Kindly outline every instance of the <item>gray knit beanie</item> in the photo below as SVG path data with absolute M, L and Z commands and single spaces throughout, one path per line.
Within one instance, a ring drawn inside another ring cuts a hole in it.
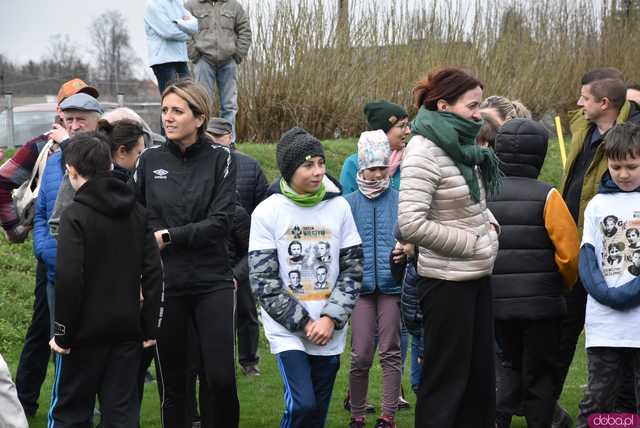
M 295 127 L 283 133 L 277 145 L 276 154 L 277 165 L 283 178 L 289 183 L 296 169 L 307 160 L 318 155 L 324 158 L 324 152 L 322 144 L 319 140 L 302 128 Z

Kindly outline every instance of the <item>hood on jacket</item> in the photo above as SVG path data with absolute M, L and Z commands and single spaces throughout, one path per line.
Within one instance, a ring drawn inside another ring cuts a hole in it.
M 91 208 L 111 218 L 121 217 L 130 213 L 135 206 L 136 202 L 135 195 L 132 189 L 120 179 L 116 178 L 110 174 L 106 175 L 96 175 L 79 188 L 73 200 Z
M 611 193 L 620 193 L 625 191 L 619 188 L 610 175 L 609 171 L 606 171 L 603 176 L 600 184 L 598 189 L 598 193 L 610 194 Z M 630 192 L 640 192 L 640 187 L 635 189 Z M 629 191 L 625 193 L 630 193 Z
M 538 178 L 545 159 L 548 145 L 548 133 L 542 125 L 534 120 L 517 118 L 508 121 L 500 128 L 495 140 L 495 151 L 500 161 L 500 169 L 506 176 L 517 177 Z
M 326 189 L 326 193 L 323 200 L 328 200 L 341 195 L 342 193 L 342 187 L 339 182 L 339 181 L 334 178 L 326 173 L 323 179 L 323 183 Z M 280 181 L 281 177 L 277 177 L 270 186 L 268 192 L 268 196 L 272 194 L 281 194 L 280 187 Z

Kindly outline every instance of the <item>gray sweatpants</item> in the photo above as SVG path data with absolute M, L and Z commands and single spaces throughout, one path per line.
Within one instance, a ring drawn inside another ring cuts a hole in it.
M 11 374 L 5 361 L 0 354 L 0 428 L 28 428 L 28 424 L 22 407 L 17 396 L 17 390 L 11 378 Z

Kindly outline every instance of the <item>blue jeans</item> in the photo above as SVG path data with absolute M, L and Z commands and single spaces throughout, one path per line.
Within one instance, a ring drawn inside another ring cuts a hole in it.
M 334 383 L 340 364 L 340 356 L 313 356 L 301 351 L 285 351 L 275 355 L 284 385 L 284 392 L 285 410 L 280 424 L 280 428 L 324 428 Z
M 418 390 L 421 378 L 422 365 L 418 363 L 418 359 L 422 354 L 423 350 L 421 337 L 410 334 L 404 326 L 401 326 L 401 348 L 402 368 L 404 372 L 406 358 L 408 351 L 409 341 L 411 338 L 411 351 L 410 374 L 410 380 L 412 389 L 414 393 Z
M 162 95 L 167 86 L 182 78 L 189 77 L 190 75 L 186 62 L 171 62 L 168 63 L 152 65 L 151 67 L 157 79 L 160 93 Z
M 418 363 L 418 358 L 422 357 L 423 351 L 423 344 L 421 336 L 417 336 L 411 335 L 411 374 L 410 378 L 412 389 L 415 393 L 418 391 L 421 379 L 422 373 L 422 364 Z
M 224 63 L 213 66 L 203 59 L 200 59 L 195 65 L 195 77 L 196 81 L 205 87 L 212 102 L 214 99 L 214 84 L 217 88 L 220 96 L 220 117 L 224 118 L 232 123 L 232 141 L 236 142 L 236 127 L 235 120 L 238 108 L 237 69 L 238 66 L 234 59 L 230 59 Z

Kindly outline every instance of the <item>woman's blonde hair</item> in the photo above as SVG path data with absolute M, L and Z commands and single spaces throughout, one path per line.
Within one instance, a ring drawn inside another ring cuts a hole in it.
M 521 101 L 517 100 L 512 101 L 505 97 L 495 95 L 487 98 L 481 103 L 480 108 L 482 109 L 489 108 L 493 108 L 504 122 L 516 118 L 522 118 L 531 119 L 532 117 L 531 113 L 529 110 Z
M 186 102 L 193 113 L 194 117 L 203 116 L 203 123 L 198 129 L 198 134 L 203 134 L 207 128 L 209 119 L 211 116 L 211 102 L 206 89 L 201 85 L 192 81 L 191 79 L 184 79 L 175 82 L 167 87 L 162 94 L 162 101 L 168 95 L 173 93 L 181 98 Z

